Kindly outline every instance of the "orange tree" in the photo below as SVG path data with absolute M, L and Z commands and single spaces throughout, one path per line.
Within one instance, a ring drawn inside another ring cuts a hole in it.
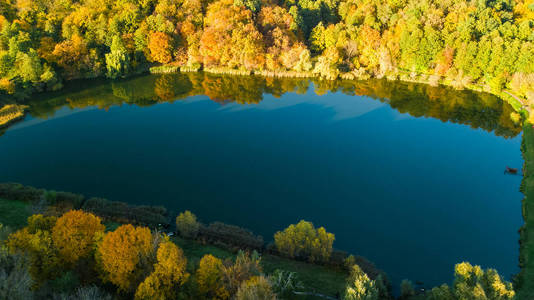
M 164 63 L 169 63 L 172 59 L 172 55 L 171 51 L 172 47 L 171 43 L 172 41 L 170 36 L 165 33 L 156 31 L 150 33 L 148 46 L 152 60 L 157 62 Z

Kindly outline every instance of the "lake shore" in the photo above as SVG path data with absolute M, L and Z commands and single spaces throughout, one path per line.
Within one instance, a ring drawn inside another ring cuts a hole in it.
M 264 70 L 260 71 L 254 70 L 248 71 L 226 68 L 219 68 L 183 67 L 163 65 L 149 68 L 149 73 L 154 74 L 169 74 L 183 72 L 204 72 L 216 74 L 245 76 L 256 75 L 265 77 L 288 78 L 318 78 L 324 80 L 366 80 L 372 78 L 382 79 L 368 74 L 360 74 L 356 72 L 341 73 L 337 78 L 326 78 L 310 71 L 306 72 L 292 71 L 270 71 Z M 385 76 L 386 80 L 426 84 L 433 86 L 441 85 L 461 90 L 464 89 L 492 94 L 498 97 L 505 102 L 509 103 L 513 107 L 515 111 L 524 115 L 527 120 L 531 110 L 526 99 L 523 99 L 507 90 L 503 90 L 498 93 L 492 91 L 487 87 L 474 84 L 465 84 L 455 81 L 446 79 L 438 76 L 422 74 L 417 74 L 405 72 L 394 76 Z
M 523 173 L 523 178 L 521 186 L 521 190 L 524 194 L 524 198 L 522 202 L 522 213 L 524 220 L 524 224 L 520 230 L 520 252 L 519 263 L 521 271 L 518 275 L 518 282 L 519 286 L 518 293 L 518 299 L 530 299 L 534 298 L 534 128 L 529 124 L 524 127 L 522 145 L 521 149 L 524 160 Z

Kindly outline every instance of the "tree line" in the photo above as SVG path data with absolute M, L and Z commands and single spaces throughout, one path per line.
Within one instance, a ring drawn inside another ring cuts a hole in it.
M 3 95 L 16 95 L 26 91 L 55 90 L 61 88 L 63 80 L 103 76 L 117 78 L 144 71 L 153 64 L 168 64 L 190 70 L 205 69 L 257 71 L 271 74 L 297 72 L 329 78 L 352 78 L 385 77 L 393 79 L 416 80 L 434 83 L 443 82 L 457 86 L 480 87 L 497 94 L 505 88 L 524 98 L 534 100 L 534 5 L 528 0 L 483 0 L 477 1 L 455 0 L 228 0 L 54 0 L 22 1 L 0 0 L 0 90 Z
M 308 281 L 305 286 L 299 277 L 304 274 L 285 270 L 290 264 L 279 264 L 276 269 L 264 270 L 263 257 L 277 257 L 279 263 L 285 258 L 322 266 L 345 276 L 345 285 L 329 280 L 340 299 L 394 299 L 387 276 L 367 260 L 334 249 L 335 234 L 304 220 L 275 233 L 272 244 L 265 246 L 262 238 L 242 228 L 217 222 L 207 225 L 200 223 L 195 215 L 188 211 L 180 213 L 175 220 L 177 237 L 163 232 L 160 224 L 155 224 L 154 213 L 166 214 L 162 207 L 128 207 L 116 202 L 100 200 L 88 206 L 84 205 L 94 198 L 86 199 L 81 195 L 65 192 L 47 191 L 15 184 L 0 184 L 0 198 L 31 204 L 34 214 L 29 216 L 25 226 L 15 231 L 0 224 L 0 299 L 77 299 L 81 300 L 104 299 L 236 299 L 244 300 L 273 299 L 293 299 L 299 295 L 311 295 L 316 286 Z M 493 269 L 484 270 L 465 262 L 455 266 L 455 278 L 452 285 L 445 284 L 426 291 L 416 290 L 409 280 L 402 281 L 399 300 L 514 299 L 515 292 L 511 283 L 507 282 Z M 110 214 L 110 210 L 121 209 L 132 212 Z M 84 211 L 99 206 L 110 209 Z M 314 272 L 312 276 L 325 276 Z
M 0 224 L 0 297 L 7 299 L 31 299 L 35 298 L 95 300 L 100 299 L 222 299 L 257 300 L 294 299 L 297 294 L 306 294 L 295 273 L 279 270 L 268 275 L 263 272 L 261 257 L 258 252 L 239 251 L 235 259 L 222 259 L 206 253 L 192 269 L 182 249 L 166 235 L 146 227 L 124 224 L 112 231 L 107 229 L 98 216 L 79 210 L 71 210 L 59 217 L 36 214 L 29 217 L 27 226 L 12 233 Z M 401 300 L 514 299 L 515 295 L 512 284 L 504 281 L 494 269 L 485 270 L 465 262 L 455 265 L 455 279 L 452 287 L 445 284 L 425 292 L 416 292 L 410 282 L 406 280 L 401 283 Z M 335 236 L 321 228 L 315 229 L 311 222 L 302 221 L 275 234 L 275 246 L 285 255 L 292 257 L 297 254 L 302 255 L 311 261 L 328 259 Z M 368 300 L 393 299 L 384 277 L 380 275 L 373 279 L 352 261 L 344 292 L 337 296 L 345 300 Z M 183 237 L 194 237 L 199 227 L 195 216 L 188 211 L 177 216 L 177 229 Z

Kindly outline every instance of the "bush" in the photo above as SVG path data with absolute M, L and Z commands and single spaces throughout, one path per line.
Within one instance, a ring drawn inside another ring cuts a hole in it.
M 259 300 L 257 299 L 266 300 L 272 300 L 276 299 L 276 295 L 273 291 L 271 284 L 268 279 L 263 276 L 255 276 L 242 283 L 237 292 L 236 297 L 237 300 Z
M 250 254 L 246 252 L 240 250 L 233 264 L 230 264 L 227 260 L 225 270 L 225 280 L 226 288 L 232 295 L 236 293 L 242 283 L 247 280 L 255 276 L 259 276 L 262 274 L 261 259 L 260 255 L 255 250 Z
M 111 201 L 101 198 L 90 198 L 83 204 L 82 209 L 86 211 L 91 212 L 103 218 L 120 223 L 130 223 L 155 227 L 159 224 L 166 224 L 168 221 L 166 209 L 162 207 L 140 206 L 131 206 L 123 202 Z
M 304 287 L 302 283 L 298 280 L 295 272 L 292 272 L 276 269 L 273 274 L 268 277 L 272 285 L 273 289 L 276 293 L 279 296 L 283 299 L 290 299 L 294 296 L 294 292 L 301 291 Z
M 207 226 L 201 226 L 199 232 L 202 238 L 206 239 L 209 243 L 218 243 L 220 244 L 234 246 L 240 249 L 261 250 L 264 245 L 263 237 L 254 235 L 251 231 L 237 226 L 225 224 L 220 222 L 215 222 Z
M 343 299 L 346 300 L 379 300 L 379 291 L 374 280 L 372 280 L 356 265 L 354 265 L 351 272 L 347 285 Z
M 176 227 L 181 236 L 188 238 L 193 239 L 197 237 L 200 225 L 197 221 L 196 216 L 189 211 L 185 211 L 179 215 L 176 219 Z
M 55 203 L 57 205 L 67 206 L 68 205 L 72 206 L 73 209 L 79 209 L 83 203 L 84 197 L 83 195 L 66 192 L 58 191 L 60 192 L 56 192 Z
M 19 255 L 9 254 L 5 247 L 0 247 L 0 299 L 12 299 L 17 300 L 32 299 L 33 295 L 31 288 L 33 282 L 28 270 L 29 266 L 29 263 L 27 259 Z
M 415 291 L 413 285 L 413 283 L 409 280 L 406 279 L 402 280 L 400 287 L 401 291 L 401 295 L 400 299 L 411 299 L 409 298 L 415 295 Z
M 14 200 L 21 201 L 29 203 L 34 203 L 39 201 L 44 193 L 44 190 L 22 185 L 15 183 L 0 183 L 0 198 L 4 198 L 10 200 Z
M 326 232 L 326 230 L 322 227 L 315 229 L 312 223 L 303 220 L 295 225 L 291 225 L 282 232 L 277 232 L 274 237 L 276 249 L 282 254 L 291 258 L 299 258 L 306 259 L 312 262 L 320 261 L 321 262 L 329 262 L 333 250 L 332 248 L 335 237 L 334 234 Z
M 54 300 L 110 300 L 113 298 L 109 295 L 99 289 L 98 287 L 94 286 L 90 286 L 88 287 L 81 287 L 77 289 L 73 294 L 61 294 L 54 297 Z

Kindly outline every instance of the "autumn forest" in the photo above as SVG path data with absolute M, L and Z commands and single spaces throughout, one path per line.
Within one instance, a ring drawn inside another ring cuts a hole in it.
M 534 5 L 526 0 L 467 1 L 463 0 L 434 1 L 430 0 L 266 0 L 83 0 L 23 1 L 1 0 L 0 5 L 0 94 L 22 97 L 33 91 L 59 90 L 65 80 L 103 76 L 117 78 L 147 71 L 149 67 L 157 65 L 174 66 L 188 71 L 201 69 L 222 72 L 254 72 L 259 74 L 289 76 L 320 76 L 331 79 L 341 77 L 347 79 L 373 77 L 448 84 L 453 86 L 481 89 L 498 94 L 503 90 L 510 91 L 520 98 L 533 100 L 534 74 Z

